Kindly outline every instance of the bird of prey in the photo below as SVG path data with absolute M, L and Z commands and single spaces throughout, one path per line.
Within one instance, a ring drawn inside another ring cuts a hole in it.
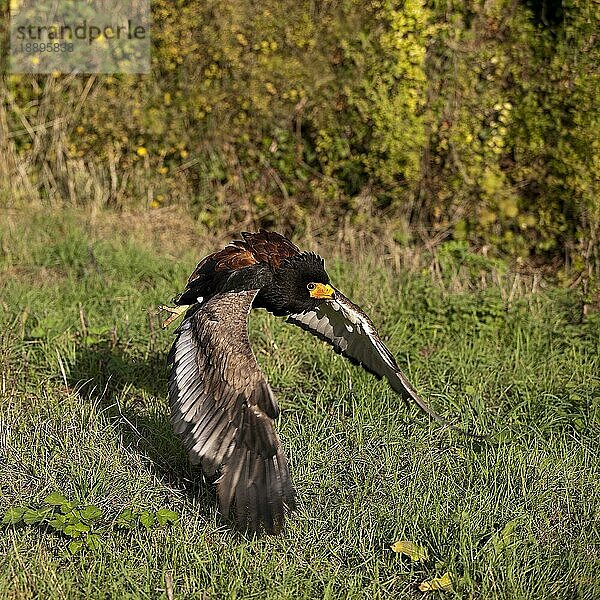
M 247 320 L 251 308 L 263 308 L 329 343 L 335 351 L 379 377 L 386 377 L 393 390 L 441 423 L 448 424 L 419 397 L 382 341 L 368 316 L 331 284 L 322 258 L 315 253 L 303 251 L 281 234 L 262 230 L 256 233 L 242 233 L 242 237 L 203 259 L 191 275 L 184 290 L 174 301 L 178 308 L 162 307 L 173 313 L 164 326 L 184 312 L 185 318 L 175 332 L 176 337 L 168 358 L 170 368 L 168 388 L 172 422 L 175 432 L 180 435 L 193 464 L 200 464 L 207 475 L 213 475 L 221 468 L 217 489 L 221 511 L 226 517 L 233 505 L 238 524 L 247 530 L 274 533 L 281 531 L 286 513 L 295 507 L 295 492 L 291 482 L 287 459 L 274 426 L 279 410 L 274 395 L 255 358 L 249 342 Z

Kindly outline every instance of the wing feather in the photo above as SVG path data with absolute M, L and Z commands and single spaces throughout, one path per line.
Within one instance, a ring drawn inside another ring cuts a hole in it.
M 169 395 L 174 429 L 182 438 L 192 463 L 201 463 L 207 474 L 214 474 L 221 466 L 222 475 L 217 482 L 221 510 L 226 516 L 233 502 L 238 521 L 242 526 L 255 530 L 261 527 L 272 533 L 281 529 L 286 511 L 294 507 L 294 491 L 291 483 L 287 461 L 273 423 L 279 412 L 274 396 L 257 363 L 249 343 L 247 331 L 247 316 L 258 290 L 218 294 L 200 306 L 192 308 L 176 332 L 177 336 L 170 354 Z
M 393 356 L 380 338 L 373 324 L 367 315 L 336 289 L 335 299 L 321 303 L 314 309 L 288 316 L 287 321 L 300 327 L 330 344 L 334 350 L 378 377 L 387 379 L 393 389 L 407 401 L 412 400 L 426 413 L 440 423 L 454 427 L 438 414 L 421 399 L 398 366 Z

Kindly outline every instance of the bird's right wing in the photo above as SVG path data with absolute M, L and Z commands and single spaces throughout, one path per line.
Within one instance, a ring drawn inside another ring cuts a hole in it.
M 226 515 L 234 502 L 238 522 L 247 529 L 258 530 L 262 525 L 269 533 L 281 530 L 286 511 L 294 507 L 294 490 L 291 483 L 287 461 L 273 422 L 279 412 L 274 396 L 257 363 L 248 340 L 247 317 L 258 290 L 218 294 L 203 304 L 192 307 L 178 329 L 168 360 L 171 367 L 169 379 L 169 395 L 174 429 L 181 437 L 193 463 L 200 463 L 209 475 L 222 466 L 222 474 L 217 483 L 221 511 Z
M 368 371 L 380 378 L 387 378 L 392 388 L 406 400 L 415 401 L 419 408 L 440 423 L 455 428 L 438 414 L 419 396 L 397 364 L 394 358 L 379 336 L 372 322 L 366 314 L 336 289 L 334 299 L 322 302 L 314 309 L 288 316 L 287 320 L 311 333 L 331 345 L 335 351 L 357 364 L 361 365 Z

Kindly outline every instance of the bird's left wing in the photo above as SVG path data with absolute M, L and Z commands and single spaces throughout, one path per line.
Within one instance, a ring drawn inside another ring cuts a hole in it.
M 176 332 L 176 338 L 168 359 L 171 369 L 169 379 L 169 395 L 174 429 L 182 437 L 192 463 L 201 463 L 204 471 L 211 475 L 221 466 L 223 471 L 217 485 L 222 512 L 227 515 L 231 505 L 235 504 L 237 519 L 243 527 L 256 530 L 263 526 L 269 533 L 281 530 L 286 512 L 294 507 L 294 491 L 291 483 L 287 460 L 273 422 L 279 412 L 274 396 L 257 363 L 248 340 L 247 317 L 258 290 L 218 294 L 203 304 L 193 306 Z
M 380 378 L 387 378 L 393 389 L 407 401 L 412 400 L 427 414 L 444 425 L 453 426 L 431 408 L 417 393 L 399 368 L 394 358 L 379 336 L 371 320 L 361 309 L 337 290 L 334 299 L 320 303 L 316 309 L 289 315 L 287 321 L 300 327 L 332 345 L 335 351 L 357 364 L 361 365 L 368 371 Z

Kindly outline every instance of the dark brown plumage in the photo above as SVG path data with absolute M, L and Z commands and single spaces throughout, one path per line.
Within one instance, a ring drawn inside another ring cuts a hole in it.
M 176 335 L 168 360 L 170 366 L 169 395 L 174 429 L 182 438 L 192 462 L 201 464 L 207 474 L 214 474 L 221 467 L 222 473 L 217 482 L 221 511 L 226 515 L 234 504 L 237 521 L 246 529 L 275 533 L 281 530 L 286 512 L 294 507 L 294 492 L 285 455 L 274 426 L 279 410 L 272 392 L 257 363 L 248 340 L 247 317 L 251 308 L 264 308 L 328 342 L 336 351 L 379 377 L 386 377 L 394 390 L 406 400 L 411 400 L 436 420 L 448 424 L 424 403 L 406 379 L 365 313 L 330 285 L 323 261 L 317 254 L 300 251 L 291 241 L 276 233 L 262 230 L 257 233 L 242 233 L 243 238 L 206 257 L 198 264 L 176 304 L 189 307 Z

